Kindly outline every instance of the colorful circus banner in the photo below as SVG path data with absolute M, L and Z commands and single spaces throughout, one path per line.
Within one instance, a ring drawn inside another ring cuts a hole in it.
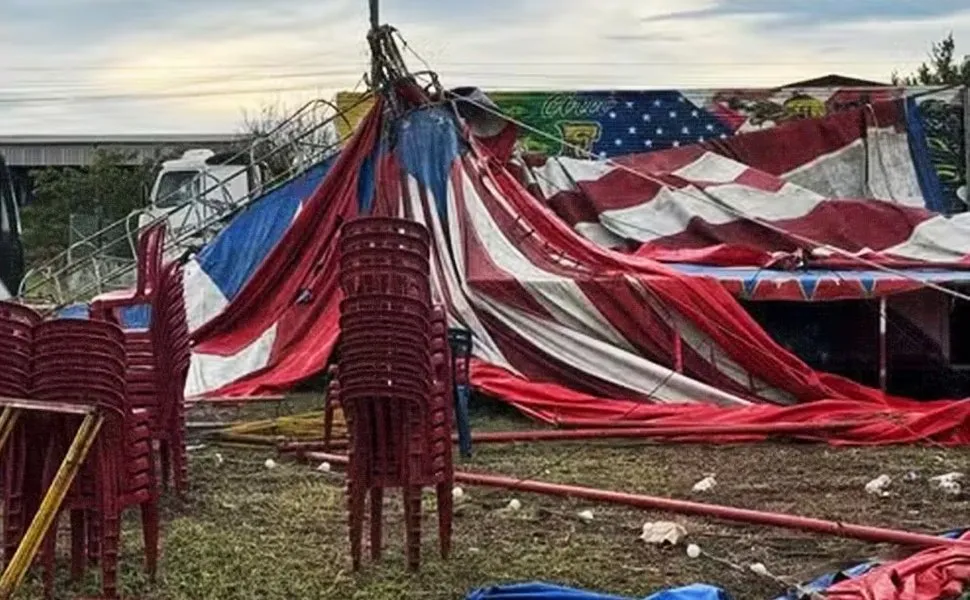
M 967 203 L 967 154 L 964 99 L 965 89 L 894 88 L 803 88 L 612 91 L 488 92 L 489 97 L 511 118 L 524 125 L 519 129 L 519 143 L 524 150 L 554 155 L 607 157 L 666 149 L 770 128 L 794 120 L 820 117 L 873 103 L 907 97 L 914 97 L 920 112 L 932 164 L 939 177 L 949 212 L 963 212 Z M 346 118 L 338 120 L 338 133 L 345 139 L 371 106 L 370 102 L 360 103 L 360 94 L 343 92 L 337 95 L 337 107 L 347 111 Z

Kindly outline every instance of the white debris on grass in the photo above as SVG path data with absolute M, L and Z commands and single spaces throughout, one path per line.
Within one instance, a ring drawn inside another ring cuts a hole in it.
M 463 498 L 465 494 L 463 489 L 459 486 L 454 486 L 452 490 L 452 496 L 455 501 L 459 500 Z
M 331 464 L 325 461 L 320 463 L 317 467 L 317 471 L 325 473 L 331 472 L 332 468 Z
M 513 498 L 508 502 L 507 508 L 512 511 L 516 511 L 520 510 L 522 506 L 521 502 L 517 499 Z
M 892 480 L 888 475 L 883 474 L 878 477 L 868 482 L 865 486 L 866 493 L 883 497 L 887 497 L 891 494 L 885 489 L 891 484 Z
M 941 491 L 945 494 L 951 496 L 959 496 L 962 492 L 962 485 L 960 482 L 964 477 L 964 473 L 960 472 L 952 472 L 942 475 L 929 478 L 930 484 Z
M 264 464 L 265 468 L 270 469 L 270 470 L 275 469 L 278 465 L 275 460 L 271 459 L 273 458 L 269 458 L 265 460 Z
M 717 486 L 717 481 L 713 475 L 708 475 L 703 479 L 694 484 L 692 488 L 692 492 L 697 493 L 705 493 L 713 490 Z
M 689 544 L 686 549 L 687 556 L 692 559 L 695 559 L 701 556 L 701 550 L 699 546 L 695 544 Z
M 594 515 L 592 511 L 587 509 L 578 513 L 577 516 L 579 519 L 585 523 L 591 523 L 594 519 Z
M 687 530 L 681 525 L 677 523 L 666 521 L 648 522 L 644 523 L 640 539 L 644 542 L 650 544 L 666 544 L 677 545 L 687 534 Z

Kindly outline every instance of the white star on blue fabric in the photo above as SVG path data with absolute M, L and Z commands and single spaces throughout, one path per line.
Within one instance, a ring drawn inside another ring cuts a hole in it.
M 617 146 L 621 146 L 623 143 L 621 139 L 617 138 L 616 140 L 615 138 L 615 145 Z
M 630 101 L 627 101 L 626 103 L 626 107 L 632 109 L 634 106 L 634 102 Z
M 654 101 L 654 106 L 658 107 L 662 106 L 662 102 L 659 98 Z
M 647 122 L 651 121 L 651 116 L 648 114 L 643 114 L 642 117 L 643 121 Z
M 706 130 L 709 131 L 714 131 L 714 125 L 712 124 L 707 124 L 706 126 Z
M 651 139 L 648 139 L 644 140 L 644 145 L 647 147 L 651 147 L 653 146 L 653 142 Z
M 687 135 L 685 134 L 690 134 L 690 130 L 689 127 L 685 126 L 681 128 L 681 133 Z
M 680 146 L 680 142 L 676 140 L 675 139 L 672 143 L 673 148 L 674 147 L 678 147 Z
M 637 131 L 636 127 L 631 126 L 628 130 L 628 133 L 632 135 L 634 135 L 638 132 Z
M 675 111 L 670 111 L 669 116 L 672 120 L 673 119 L 677 118 L 677 112 Z
M 614 119 L 616 118 L 616 113 L 612 111 L 610 112 L 609 113 L 609 118 Z
M 663 135 L 664 131 L 662 127 L 658 127 L 656 130 L 656 134 L 659 135 Z

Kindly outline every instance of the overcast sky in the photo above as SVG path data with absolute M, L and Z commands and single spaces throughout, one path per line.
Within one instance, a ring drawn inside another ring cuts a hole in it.
M 437 70 L 447 86 L 476 85 L 489 89 L 540 89 L 771 86 L 832 72 L 887 81 L 893 69 L 911 70 L 926 57 L 930 44 L 950 32 L 970 32 L 970 6 L 963 0 L 382 0 L 383 20 L 397 26 L 413 48 Z M 366 0 L 4 0 L 0 27 L 0 126 L 1 134 L 236 132 L 244 110 L 275 102 L 294 105 L 306 98 L 353 88 L 366 68 Z M 970 40 L 957 39 L 958 51 L 970 52 Z

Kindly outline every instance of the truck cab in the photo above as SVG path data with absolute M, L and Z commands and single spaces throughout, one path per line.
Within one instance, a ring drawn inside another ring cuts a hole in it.
M 187 150 L 180 158 L 164 162 L 155 180 L 149 198 L 149 206 L 138 212 L 138 230 L 159 219 L 166 219 L 168 223 L 169 239 L 179 239 L 175 253 L 180 253 L 189 248 L 203 245 L 218 228 L 218 218 L 226 213 L 227 209 L 236 206 L 259 193 L 262 183 L 261 169 L 249 165 L 247 157 L 237 160 L 227 154 L 219 155 L 208 149 Z
M 19 214 L 18 199 L 15 192 L 11 175 L 2 156 L 0 156 L 0 299 L 8 298 L 19 289 L 20 282 L 24 275 L 25 264 L 24 251 L 21 239 L 22 232 Z

